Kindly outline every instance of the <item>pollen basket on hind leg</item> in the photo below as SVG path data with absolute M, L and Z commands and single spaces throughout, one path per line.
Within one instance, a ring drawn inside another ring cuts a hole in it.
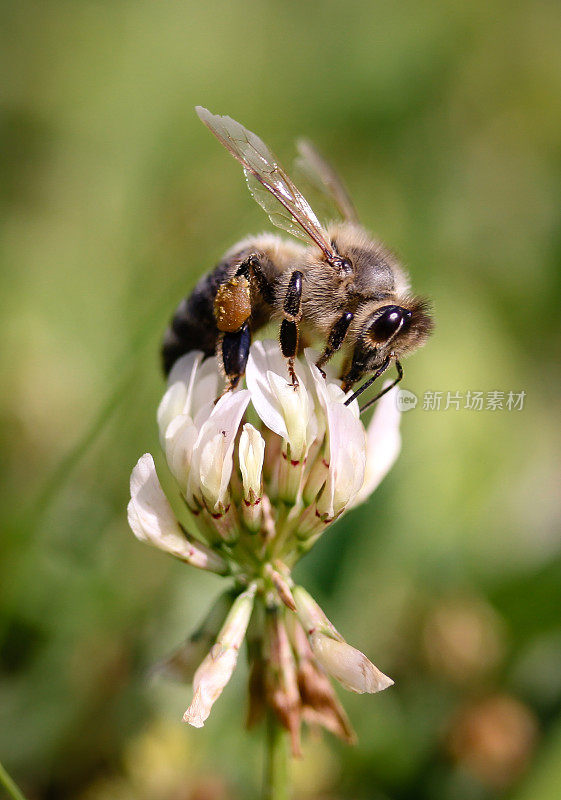
M 218 288 L 214 303 L 214 313 L 218 329 L 222 332 L 236 332 L 251 315 L 251 305 L 250 284 L 245 276 L 236 276 Z

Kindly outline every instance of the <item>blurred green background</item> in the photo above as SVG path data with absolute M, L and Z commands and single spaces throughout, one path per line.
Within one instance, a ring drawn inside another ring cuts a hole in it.
M 234 117 L 261 135 L 289 165 L 298 134 L 312 138 L 344 174 L 365 224 L 400 254 L 411 271 L 414 288 L 434 299 L 437 333 L 407 365 L 404 385 L 420 397 L 418 407 L 403 417 L 404 448 L 397 465 L 370 502 L 337 525 L 300 566 L 298 574 L 346 636 L 397 682 L 381 696 L 342 697 L 359 735 L 359 746 L 350 749 L 327 737 L 306 739 L 304 761 L 294 766 L 298 799 L 552 800 L 561 796 L 561 555 L 559 545 L 559 373 L 561 97 L 560 4 L 552 2 L 301 2 L 32 2 L 2 3 L 1 201 L 2 207 L 1 380 L 0 758 L 33 800 L 218 800 L 257 797 L 261 767 L 261 734 L 242 732 L 246 673 L 241 665 L 202 732 L 180 723 L 190 689 L 149 682 L 146 671 L 193 628 L 221 584 L 137 543 L 125 525 L 129 471 L 142 452 L 158 452 L 155 411 L 163 386 L 156 350 L 174 305 L 235 240 L 269 225 L 244 188 L 240 169 L 195 118 L 195 103 Z M 445 410 L 446 392 L 526 392 L 523 410 Z M 422 410 L 425 392 L 444 392 L 441 410 Z

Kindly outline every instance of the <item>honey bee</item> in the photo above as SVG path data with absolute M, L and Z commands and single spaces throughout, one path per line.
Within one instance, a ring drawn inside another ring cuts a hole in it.
M 280 342 L 292 386 L 298 385 L 294 364 L 303 332 L 324 344 L 316 366 L 320 369 L 340 350 L 345 355 L 341 377 L 345 392 L 367 375 L 365 382 L 345 401 L 348 405 L 395 362 L 397 376 L 392 386 L 404 376 L 400 359 L 425 343 L 434 326 L 425 300 L 410 294 L 407 276 L 395 257 L 361 227 L 347 191 L 335 172 L 308 142 L 300 142 L 299 149 L 308 171 L 336 203 L 343 220 L 323 227 L 305 198 L 261 139 L 230 117 L 214 115 L 202 107 L 195 108 L 200 119 L 243 167 L 249 190 L 274 225 L 305 241 L 303 245 L 275 234 L 264 234 L 243 239 L 228 251 L 214 270 L 206 274 L 178 307 L 163 340 L 162 353 L 166 375 L 180 356 L 196 348 L 208 355 L 216 354 L 226 376 L 228 389 L 234 388 L 244 374 L 253 333 L 275 318 L 280 321 Z M 385 392 L 380 392 L 360 410 L 365 410 Z

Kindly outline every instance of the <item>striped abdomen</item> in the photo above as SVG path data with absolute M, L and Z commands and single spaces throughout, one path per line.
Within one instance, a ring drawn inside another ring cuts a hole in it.
M 202 350 L 207 357 L 214 354 L 219 333 L 214 316 L 214 299 L 219 286 L 228 278 L 232 269 L 232 261 L 220 263 L 212 272 L 208 273 L 199 281 L 190 295 L 182 300 L 176 310 L 162 341 L 162 362 L 166 376 L 173 365 L 182 355 L 193 350 Z

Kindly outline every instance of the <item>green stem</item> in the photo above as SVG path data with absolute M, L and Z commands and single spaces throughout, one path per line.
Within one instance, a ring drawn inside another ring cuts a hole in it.
M 4 787 L 10 797 L 14 800 L 26 800 L 25 796 L 24 796 L 10 776 L 6 771 L 2 764 L 0 762 L 0 786 Z
M 287 733 L 278 721 L 273 713 L 269 710 L 267 720 L 267 744 L 264 783 L 263 800 L 290 800 L 289 755 Z

